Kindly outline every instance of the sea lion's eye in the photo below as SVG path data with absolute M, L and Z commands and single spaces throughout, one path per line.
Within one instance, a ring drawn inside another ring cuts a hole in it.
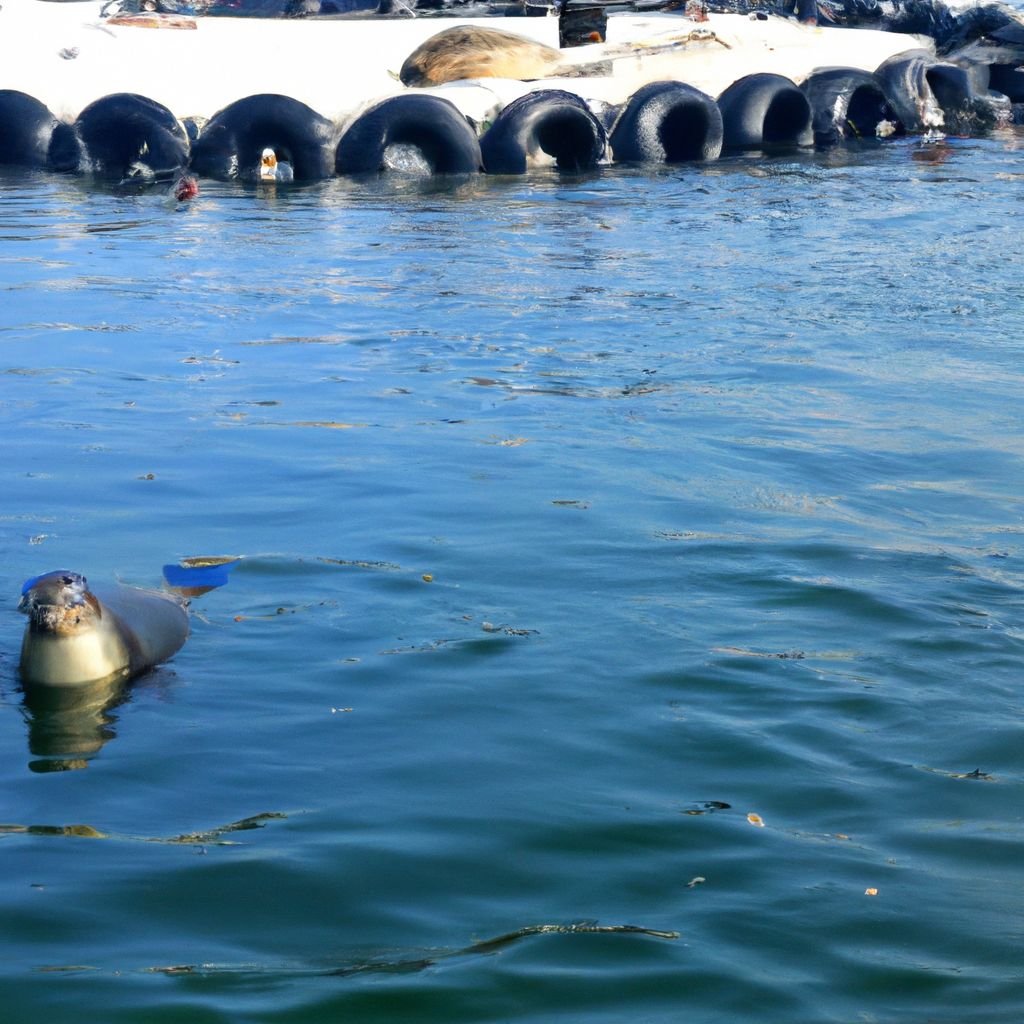
M 61 583 L 67 586 L 70 586 L 74 584 L 74 578 L 70 576 L 63 576 L 61 579 Z

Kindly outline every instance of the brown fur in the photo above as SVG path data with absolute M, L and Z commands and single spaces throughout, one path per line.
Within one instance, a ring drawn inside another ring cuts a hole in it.
M 518 80 L 532 80 L 550 75 L 563 58 L 561 52 L 545 45 L 504 31 L 474 26 L 457 26 L 438 33 L 421 44 L 404 62 L 399 77 L 406 86 L 428 87 L 462 79 L 485 78 L 502 78 Z

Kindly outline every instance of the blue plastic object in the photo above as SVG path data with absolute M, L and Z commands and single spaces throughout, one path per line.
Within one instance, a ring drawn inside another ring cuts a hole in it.
M 215 565 L 186 567 L 172 563 L 163 567 L 163 577 L 171 587 L 186 588 L 208 587 L 213 588 L 227 584 L 230 571 L 237 562 L 227 562 Z

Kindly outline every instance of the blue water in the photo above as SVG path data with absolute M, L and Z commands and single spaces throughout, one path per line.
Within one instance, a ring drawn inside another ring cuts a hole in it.
M 208 1022 L 874 1022 L 1008 1024 L 1024 1019 L 1022 655 L 1024 651 L 1024 134 L 724 162 L 706 167 L 425 184 L 402 178 L 271 190 L 203 183 L 199 198 L 179 207 L 159 193 L 121 194 L 73 179 L 7 173 L 0 181 L 0 591 L 0 960 L 5 1022 Z M 192 638 L 172 661 L 125 690 L 68 713 L 36 706 L 17 681 L 21 582 L 52 567 L 157 587 L 164 563 L 209 554 L 242 556 L 227 585 L 194 601 Z

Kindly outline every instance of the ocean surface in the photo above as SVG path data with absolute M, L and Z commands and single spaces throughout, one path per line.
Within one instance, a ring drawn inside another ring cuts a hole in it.
M 268 189 L 203 182 L 193 202 L 17 171 L 0 176 L 0 947 L 5 1024 L 162 1024 L 339 1022 L 1017 1024 L 1024 1015 L 1024 134 L 1010 129 L 983 140 L 905 141 L 814 154 L 740 157 L 701 167 L 425 182 L 409 176 Z M 23 691 L 17 673 L 22 581 L 54 568 L 156 588 L 164 565 L 195 556 L 240 556 L 226 585 L 193 601 L 191 638 L 172 661 L 120 691 L 98 693 L 70 708 Z

